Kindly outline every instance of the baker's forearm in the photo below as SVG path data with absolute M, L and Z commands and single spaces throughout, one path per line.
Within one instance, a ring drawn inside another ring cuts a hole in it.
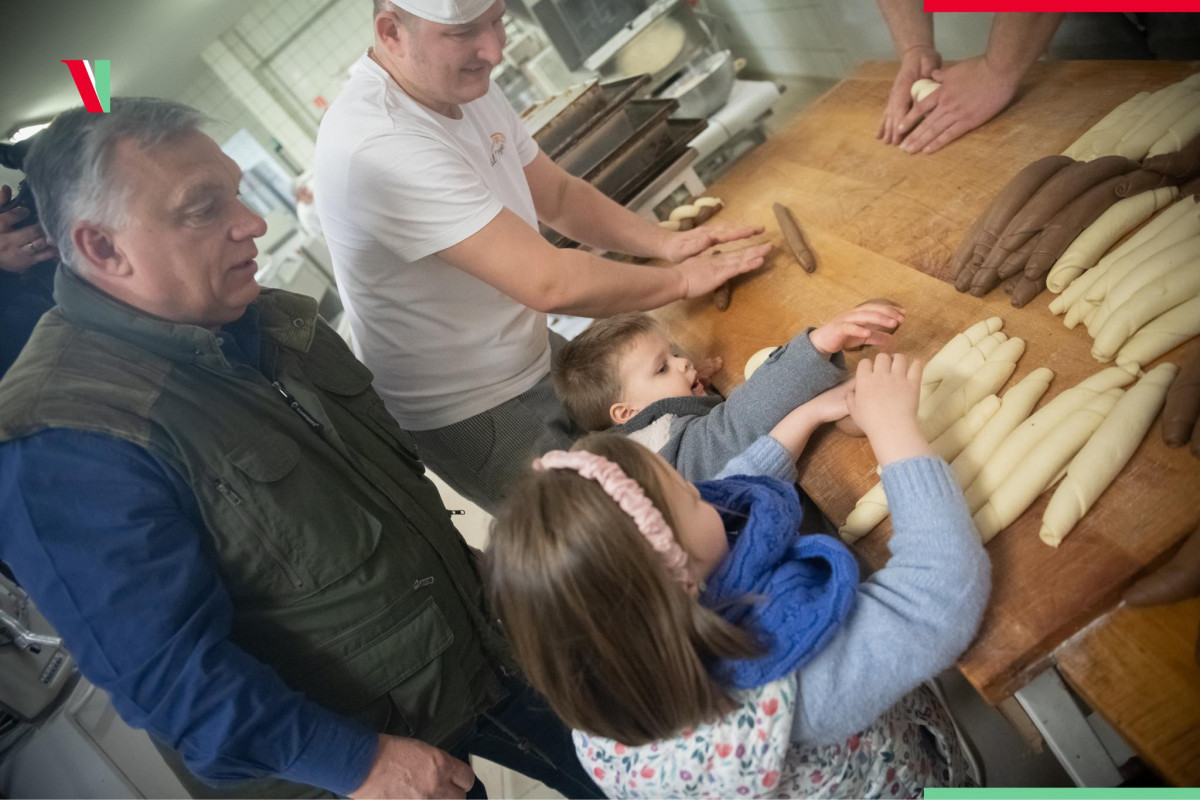
M 561 233 L 588 246 L 602 250 L 642 257 L 658 258 L 663 256 L 662 247 L 669 235 L 668 231 L 644 219 L 620 205 L 583 180 L 572 177 L 565 182 L 557 216 L 543 221 Z
M 990 33 L 986 57 L 990 67 L 1004 74 L 1011 76 L 1014 81 L 1018 80 L 1045 51 L 1064 15 L 1060 13 L 996 13 Z
M 634 265 L 602 258 L 574 249 L 555 250 L 560 261 L 554 281 L 542 292 L 542 301 L 533 307 L 548 313 L 561 313 L 602 318 L 626 311 L 644 311 L 654 309 L 684 297 L 687 289 L 686 280 L 677 267 L 657 267 Z
M 879 7 L 889 30 L 898 58 L 903 57 L 904 53 L 915 47 L 923 47 L 934 48 L 934 38 L 933 15 L 925 12 L 921 0 L 878 0 Z

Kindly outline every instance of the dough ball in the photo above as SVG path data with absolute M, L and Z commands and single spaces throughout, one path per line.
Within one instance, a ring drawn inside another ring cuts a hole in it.
M 686 44 L 686 33 L 681 23 L 669 17 L 663 17 L 619 51 L 615 61 L 618 73 L 628 76 L 646 74 L 654 75 L 666 69 L 680 54 Z
M 744 376 L 748 381 L 752 375 L 767 359 L 777 348 L 776 346 L 770 346 L 762 349 L 754 353 L 747 361 L 744 370 Z
M 911 91 L 911 95 L 914 102 L 919 102 L 929 95 L 940 88 L 941 84 L 929 79 L 919 79 L 912 84 Z

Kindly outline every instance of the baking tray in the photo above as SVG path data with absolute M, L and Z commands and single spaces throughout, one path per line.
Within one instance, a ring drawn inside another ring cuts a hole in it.
M 623 105 L 637 95 L 649 81 L 649 77 L 644 75 L 603 83 L 596 82 L 572 89 L 526 111 L 523 117 L 527 129 L 543 151 L 552 159 L 556 160 L 575 145 L 579 140 L 620 110 Z
M 603 165 L 631 142 L 644 137 L 649 130 L 669 117 L 678 107 L 678 100 L 632 100 L 623 104 L 606 119 L 581 137 L 555 160 L 567 172 L 578 177 L 583 177 L 593 170 Z
M 625 205 L 676 161 L 687 149 L 692 139 L 708 126 L 707 119 L 663 119 L 648 130 L 645 135 L 629 142 L 603 163 L 583 177 L 616 202 Z M 539 226 L 543 236 L 556 247 L 570 247 L 578 244 L 545 226 Z

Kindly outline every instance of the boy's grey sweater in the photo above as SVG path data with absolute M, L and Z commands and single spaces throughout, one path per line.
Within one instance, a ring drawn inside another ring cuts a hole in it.
M 887 465 L 881 475 L 892 517 L 891 558 L 884 567 L 859 585 L 855 608 L 831 643 L 798 672 L 797 706 L 791 739 L 809 743 L 837 743 L 862 730 L 921 682 L 952 666 L 978 630 L 990 591 L 990 563 L 954 475 L 942 459 L 918 456 Z M 765 475 L 793 483 L 797 476 L 790 454 L 775 439 L 764 437 L 732 461 L 717 477 L 739 474 Z
M 816 350 L 809 338 L 810 327 L 776 350 L 750 379 L 732 391 L 725 402 L 718 397 L 681 397 L 664 399 L 651 404 L 626 424 L 612 428 L 612 432 L 628 436 L 656 451 L 688 480 L 694 482 L 712 479 L 732 458 L 743 452 L 761 436 L 768 434 L 790 411 L 847 379 L 844 357 L 840 352 L 828 358 Z

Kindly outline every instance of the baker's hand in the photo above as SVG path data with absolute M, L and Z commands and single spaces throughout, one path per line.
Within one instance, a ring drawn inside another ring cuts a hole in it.
M 1015 95 L 1021 75 L 995 69 L 984 55 L 960 62 L 944 70 L 934 69 L 931 78 L 941 84 L 941 88 L 913 106 L 900 123 L 898 130 L 904 140 L 900 148 L 910 153 L 934 153 L 950 142 L 991 119 L 1007 106 Z
M 896 328 L 904 321 L 905 313 L 903 308 L 882 303 L 866 303 L 839 314 L 809 333 L 809 339 L 817 350 L 827 356 L 847 348 L 865 345 L 886 346 L 892 341 L 892 334 L 868 327 L 875 324 L 884 328 Z
M 913 104 L 911 94 L 912 85 L 919 79 L 930 78 L 934 70 L 941 67 L 942 57 L 934 47 L 916 46 L 906 51 L 900 62 L 899 70 L 893 83 L 876 138 L 880 139 L 887 145 L 899 144 L 903 140 L 897 128 Z
M 356 791 L 350 793 L 350 797 L 357 799 L 362 798 L 463 798 L 474 782 L 475 776 L 471 766 L 439 749 L 418 740 L 384 735 L 380 735 L 374 762 L 366 779 Z
M 1138 607 L 1172 603 L 1200 595 L 1200 527 L 1189 537 L 1169 561 L 1135 583 L 1126 590 L 1123 598 L 1129 606 Z M 1197 636 L 1195 660 L 1200 665 L 1200 635 Z
M 687 259 L 674 267 L 679 273 L 684 283 L 683 298 L 699 297 L 708 294 L 734 276 L 757 269 L 764 264 L 765 258 L 772 248 L 771 243 L 767 243 L 727 252 L 716 251 Z
M 28 217 L 30 212 L 22 206 L 0 214 L 0 270 L 11 272 L 20 272 L 37 263 L 54 256 L 57 252 L 47 239 L 41 227 L 37 225 L 31 225 L 21 228 L 15 227 Z M 12 192 L 9 186 L 4 185 L 0 187 L 0 206 L 7 204 L 12 198 Z
M 677 263 L 697 255 L 715 245 L 740 240 L 763 233 L 764 227 L 745 224 L 718 223 L 705 225 L 690 230 L 671 234 L 664 240 L 660 254 L 663 259 Z

